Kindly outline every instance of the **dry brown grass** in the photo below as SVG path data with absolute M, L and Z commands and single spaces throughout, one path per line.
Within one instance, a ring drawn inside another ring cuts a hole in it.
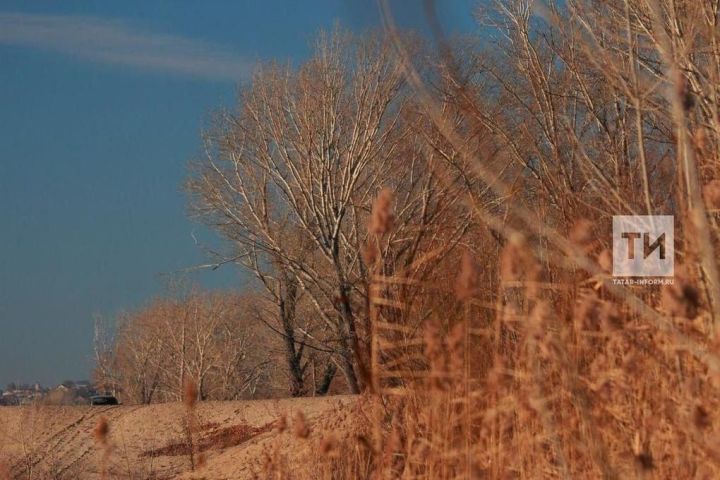
M 381 387 L 380 395 L 368 394 L 348 421 L 354 434 L 339 439 L 331 429 L 310 437 L 302 417 L 295 417 L 296 442 L 316 441 L 319 461 L 297 466 L 283 456 L 270 456 L 260 478 L 631 478 L 716 478 L 720 473 L 720 455 L 717 423 L 713 413 L 718 407 L 718 377 L 704 363 L 676 344 L 674 332 L 658 331 L 653 324 L 609 297 L 603 286 L 607 278 L 587 288 L 582 281 L 536 285 L 541 275 L 531 253 L 511 243 L 503 254 L 505 280 L 497 293 L 498 307 L 491 310 L 463 288 L 458 301 L 464 305 L 459 316 L 431 315 L 415 335 L 380 343 L 379 361 L 373 370 Z M 654 308 L 671 310 L 673 326 L 714 355 L 719 345 L 705 329 L 707 313 L 697 302 L 692 279 L 683 277 L 673 288 L 651 293 Z M 458 284 L 468 286 L 468 261 L 463 259 Z M 411 303 L 404 304 L 410 315 L 421 315 Z M 434 284 L 428 295 L 441 296 L 441 288 Z M 383 282 L 402 281 L 385 278 Z

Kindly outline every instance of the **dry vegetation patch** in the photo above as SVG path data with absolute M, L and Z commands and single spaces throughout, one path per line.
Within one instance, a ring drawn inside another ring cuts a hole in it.
M 196 441 L 196 445 L 197 451 L 201 453 L 210 450 L 219 450 L 237 446 L 262 433 L 270 432 L 274 424 L 270 423 L 259 427 L 244 424 L 240 424 L 222 427 L 217 425 L 208 424 L 201 427 L 203 432 Z M 145 451 L 141 456 L 148 457 L 189 455 L 191 446 L 184 440 L 179 440 L 162 447 Z

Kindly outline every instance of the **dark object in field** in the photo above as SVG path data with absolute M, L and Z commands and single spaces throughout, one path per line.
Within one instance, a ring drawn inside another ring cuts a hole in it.
M 111 405 L 119 405 L 118 399 L 113 396 L 109 395 L 100 395 L 96 396 L 92 396 L 90 400 L 90 404 L 94 406 Z

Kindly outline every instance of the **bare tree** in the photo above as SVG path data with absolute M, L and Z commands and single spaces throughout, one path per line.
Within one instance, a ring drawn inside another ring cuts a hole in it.
M 351 243 L 347 233 L 357 206 L 368 204 L 387 170 L 387 159 L 401 139 L 394 128 L 402 107 L 398 103 L 401 76 L 391 57 L 389 46 L 376 36 L 360 43 L 337 31 L 329 36 L 321 35 L 316 45 L 315 55 L 297 72 L 275 66 L 264 67 L 254 75 L 252 86 L 241 95 L 239 112 L 222 118 L 220 135 L 209 139 L 208 154 L 188 186 L 195 195 L 197 209 L 228 236 L 243 245 L 252 267 L 262 280 L 268 277 L 258 269 L 269 264 L 288 271 L 316 308 L 316 313 L 333 335 L 334 350 L 351 392 L 358 392 L 356 313 L 352 302 L 353 272 L 359 259 L 359 245 Z M 289 292 L 287 283 L 281 286 L 277 278 L 270 288 L 280 305 L 288 303 L 277 292 Z
M 118 380 L 116 377 L 115 361 L 116 357 L 114 353 L 115 341 L 111 334 L 112 326 L 105 320 L 97 315 L 94 320 L 94 327 L 93 348 L 95 365 L 93 371 L 93 376 L 94 384 L 102 391 L 117 394 L 118 388 Z
M 104 382 L 112 381 L 125 401 L 129 403 L 151 403 L 157 401 L 179 400 L 182 396 L 182 382 L 192 380 L 198 387 L 198 394 L 201 399 L 231 400 L 255 395 L 269 380 L 265 374 L 270 364 L 269 343 L 258 333 L 259 329 L 252 319 L 245 297 L 221 293 L 210 294 L 194 290 L 180 299 L 158 299 L 139 311 L 122 314 L 112 348 L 106 348 L 98 372 L 103 372 Z
M 134 315 L 126 313 L 120 316 L 115 348 L 113 350 L 116 357 L 113 363 L 120 386 L 121 394 L 126 401 L 137 403 L 151 403 L 155 398 L 161 379 L 161 342 L 153 321 L 152 310 L 148 310 Z

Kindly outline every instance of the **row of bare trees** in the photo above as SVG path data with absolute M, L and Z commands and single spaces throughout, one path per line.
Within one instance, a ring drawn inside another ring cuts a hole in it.
M 114 334 L 109 339 L 101 324 L 97 325 L 95 380 L 100 389 L 116 393 L 125 403 L 147 403 L 178 400 L 182 398 L 183 387 L 189 380 L 197 385 L 200 399 L 227 400 L 251 397 L 259 392 L 268 395 L 272 388 L 269 378 L 277 372 L 272 372 L 273 358 L 272 342 L 268 341 L 266 332 L 252 319 L 256 312 L 251 296 L 194 291 L 179 298 L 159 298 L 137 311 L 120 315 Z

